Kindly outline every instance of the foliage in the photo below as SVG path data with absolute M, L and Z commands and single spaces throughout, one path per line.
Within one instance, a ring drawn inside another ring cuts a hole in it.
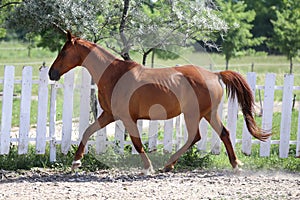
M 217 3 L 222 13 L 222 17 L 228 24 L 229 28 L 226 34 L 221 42 L 222 48 L 222 52 L 225 56 L 226 64 L 226 69 L 228 69 L 228 64 L 230 59 L 237 56 L 245 47 L 249 47 L 257 45 L 262 42 L 263 38 L 254 38 L 250 31 L 253 26 L 249 23 L 254 20 L 255 16 L 255 11 L 253 10 L 245 11 L 247 6 L 244 2 L 240 1 L 236 1 L 230 0 L 227 1 L 217 0 Z
M 72 0 L 27 0 L 29 1 L 24 1 L 15 8 L 14 12 L 11 12 L 10 18 L 7 25 L 12 28 L 25 30 L 27 32 L 31 32 L 42 36 L 39 45 L 45 47 L 47 47 L 51 50 L 57 50 L 57 46 L 60 45 L 64 37 L 58 36 L 63 30 L 71 30 L 77 35 L 79 35 L 95 42 L 102 38 L 102 33 L 100 29 L 104 27 L 108 22 L 98 17 L 101 12 L 105 10 L 107 5 L 106 1 L 101 2 L 94 0 L 86 0 L 84 3 L 80 0 L 70 1 Z
M 250 23 L 254 26 L 251 30 L 252 35 L 253 33 L 254 38 L 259 37 L 265 37 L 266 39 L 259 46 L 255 46 L 254 49 L 258 51 L 264 51 L 270 53 L 274 53 L 274 49 L 269 48 L 266 43 L 267 43 L 267 40 L 270 40 L 274 34 L 273 24 L 272 26 L 271 20 L 275 20 L 277 19 L 276 14 L 274 8 L 278 9 L 280 10 L 283 6 L 283 1 L 281 0 L 274 0 L 270 1 L 266 0 L 257 1 L 249 0 L 244 0 L 244 1 L 247 5 L 246 11 L 250 10 L 254 10 L 256 14 L 255 19 Z
M 196 146 L 194 146 L 191 148 L 184 154 L 179 158 L 178 162 L 175 166 L 175 170 L 190 170 L 200 168 L 208 168 L 212 166 L 212 162 L 211 155 L 205 152 L 202 152 L 198 150 Z
M 282 53 L 287 56 L 290 61 L 290 74 L 293 70 L 293 58 L 299 55 L 300 43 L 300 2 L 296 0 L 287 1 L 289 0 L 284 0 L 284 8 L 281 10 L 276 10 L 277 21 L 273 20 L 272 19 L 272 23 L 274 27 L 274 35 L 273 39 L 269 43 L 270 46 L 277 49 Z
M 142 52 L 144 56 L 143 64 L 145 64 L 146 56 L 155 49 L 163 50 L 166 52 L 172 52 L 176 51 L 175 46 L 186 46 L 189 40 L 201 39 L 202 41 L 211 40 L 211 32 L 224 32 L 227 28 L 227 26 L 222 19 L 220 19 L 219 15 L 211 1 L 191 1 L 178 0 L 174 1 L 157 1 L 152 8 L 144 7 L 144 12 L 145 14 L 143 20 L 138 23 L 144 27 L 138 32 L 136 44 Z M 166 54 L 167 58 L 172 58 L 174 54 Z
M 135 50 L 147 55 L 154 49 L 158 48 L 167 50 L 170 45 L 176 46 L 177 45 L 181 46 L 186 44 L 187 39 L 200 39 L 205 40 L 210 37 L 210 32 L 217 32 L 226 30 L 227 26 L 219 16 L 217 10 L 213 8 L 213 4 L 209 0 L 195 1 L 173 0 L 175 1 L 161 0 L 155 2 L 151 1 L 109 0 L 111 1 L 95 0 L 77 0 L 73 1 L 69 0 L 28 0 L 17 6 L 11 16 L 9 22 L 10 27 L 17 27 L 40 36 L 39 46 L 47 47 L 52 50 L 57 50 L 57 46 L 60 46 L 61 37 L 52 37 L 62 29 L 66 30 L 70 30 L 76 35 L 95 42 L 100 41 L 104 42 L 113 50 L 125 59 L 130 59 L 130 50 Z
M 13 5 L 17 4 L 21 1 L 19 0 L 13 0 L 15 1 L 7 0 L 4 0 L 0 1 L 0 13 L 1 11 L 0 18 L 0 39 L 5 37 L 7 32 L 5 24 L 6 17 L 7 17 L 9 13 L 13 11 Z

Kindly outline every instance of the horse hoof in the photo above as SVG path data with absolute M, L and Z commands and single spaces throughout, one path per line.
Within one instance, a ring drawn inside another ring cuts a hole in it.
M 154 171 L 152 166 L 151 166 L 147 169 L 143 169 L 141 173 L 141 175 L 143 175 L 147 176 L 153 174 L 154 174 L 155 171 Z
M 173 170 L 174 168 L 174 166 L 165 166 L 163 170 L 163 172 L 169 172 Z
M 236 160 L 238 166 L 243 166 L 244 165 L 240 160 Z
M 74 170 L 80 167 L 81 165 L 81 161 L 80 160 L 76 160 L 75 162 L 75 159 L 72 163 L 72 165 L 71 169 Z
M 242 171 L 242 169 L 237 166 L 234 168 L 233 169 L 234 174 L 238 174 L 237 175 L 241 173 Z

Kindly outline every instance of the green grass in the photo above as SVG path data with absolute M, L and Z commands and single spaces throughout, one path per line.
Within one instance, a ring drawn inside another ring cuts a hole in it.
M 18 155 L 17 146 L 11 146 L 10 153 L 7 155 L 0 155 L 0 169 L 7 170 L 18 170 L 23 169 L 28 170 L 34 167 L 49 168 L 65 171 L 70 171 L 70 168 L 76 148 L 72 148 L 67 155 L 63 155 L 60 151 L 60 146 L 57 147 L 57 162 L 49 162 L 49 147 L 47 147 L 45 155 L 39 155 L 35 154 L 35 148 L 33 145 L 29 145 L 28 153 L 24 155 Z M 288 158 L 278 158 L 278 147 L 273 145 L 271 149 L 271 155 L 268 157 L 259 157 L 259 145 L 253 145 L 251 156 L 246 156 L 239 150 L 241 145 L 237 145 L 236 150 L 237 157 L 244 163 L 242 168 L 246 170 L 282 170 L 287 171 L 300 172 L 299 159 L 294 157 L 295 155 L 295 146 L 291 147 Z M 132 155 L 130 149 L 126 150 L 123 155 L 115 153 L 116 152 L 111 146 L 104 154 L 96 155 L 94 149 L 90 148 L 89 153 L 84 156 L 80 170 L 87 171 L 94 171 L 104 169 L 115 169 L 128 170 L 132 168 L 142 168 L 142 162 L 139 155 Z M 220 155 L 213 155 L 209 153 L 205 153 L 201 152 L 194 146 L 183 155 L 175 166 L 175 171 L 181 171 L 199 169 L 209 170 L 214 169 L 222 170 L 227 169 L 232 169 L 224 149 L 223 147 Z M 162 169 L 172 154 L 164 154 L 160 152 L 155 153 L 149 153 L 149 158 L 151 159 L 153 166 L 156 171 Z
M 57 54 L 56 52 L 51 52 L 47 50 L 40 48 L 33 48 L 31 51 L 31 57 L 28 56 L 28 46 L 26 43 L 16 42 L 18 41 L 12 42 L 5 42 L 1 41 L 0 44 L 0 77 L 3 77 L 3 73 L 4 65 L 12 65 L 16 67 L 15 74 L 16 77 L 21 77 L 22 75 L 22 67 L 25 66 L 32 66 L 33 68 L 33 76 L 37 78 L 39 73 L 39 69 L 41 65 L 42 67 L 43 62 L 45 62 L 46 66 L 50 66 L 51 64 L 54 60 Z

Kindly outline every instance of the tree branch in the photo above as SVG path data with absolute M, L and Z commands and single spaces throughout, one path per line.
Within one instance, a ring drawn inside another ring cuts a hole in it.
M 67 31 L 62 28 L 54 22 L 51 22 L 51 23 L 61 34 L 66 35 Z
M 119 29 L 120 36 L 124 47 L 122 51 L 121 55 L 124 60 L 131 60 L 130 56 L 129 55 L 129 50 L 130 48 L 129 43 L 126 37 L 124 32 L 126 25 L 127 15 L 128 17 L 129 4 L 130 0 L 124 0 L 124 6 L 122 15 L 120 24 Z
M 6 3 L 0 6 L 0 10 L 1 9 L 7 6 L 15 4 L 21 4 L 21 2 L 9 2 L 7 3 Z
M 105 43 L 107 48 L 111 49 L 113 51 L 119 55 L 121 55 L 121 52 L 120 52 L 114 47 L 110 45 L 106 42 Z

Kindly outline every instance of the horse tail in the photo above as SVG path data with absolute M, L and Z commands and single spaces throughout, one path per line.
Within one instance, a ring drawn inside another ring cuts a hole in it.
M 255 101 L 250 87 L 244 78 L 239 73 L 232 71 L 228 70 L 226 71 L 222 71 L 218 73 L 219 76 L 223 82 L 226 86 L 227 94 L 227 96 L 233 99 L 236 97 L 241 108 L 248 130 L 252 136 L 262 141 L 266 141 L 272 133 L 267 133 L 261 129 L 257 126 L 253 115 L 254 111 L 254 107 Z

